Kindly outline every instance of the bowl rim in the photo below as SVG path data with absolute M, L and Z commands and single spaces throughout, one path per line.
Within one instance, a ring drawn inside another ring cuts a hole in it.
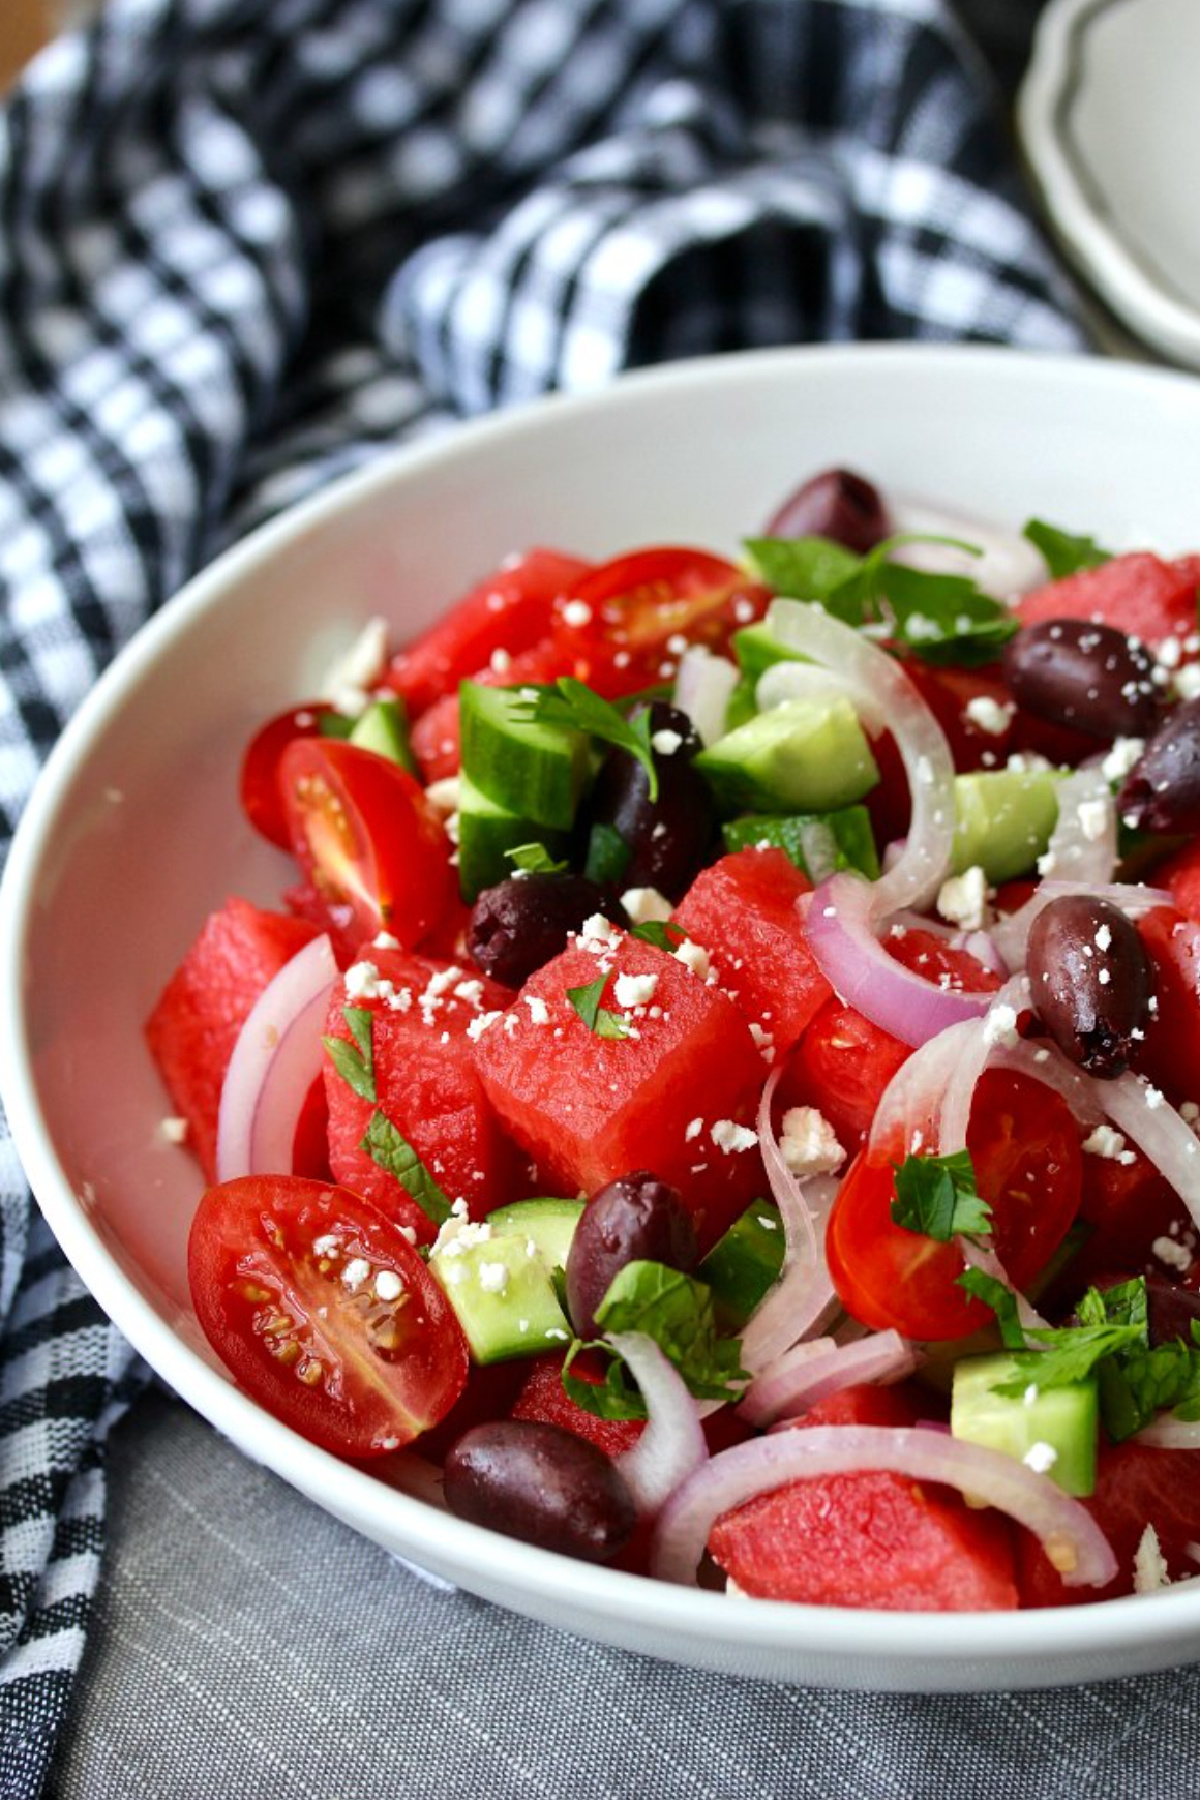
M 1200 404 L 1200 384 L 1177 371 L 977 345 L 910 344 L 800 346 L 700 358 L 625 375 L 594 394 L 549 396 L 457 427 L 444 436 L 385 451 L 367 467 L 342 476 L 220 554 L 139 629 L 89 691 L 48 757 L 17 828 L 0 887 L 0 1094 L 26 1178 L 69 1261 L 119 1331 L 179 1395 L 253 1458 L 370 1536 L 376 1522 L 412 1557 L 470 1588 L 495 1574 L 500 1543 L 507 1577 L 532 1598 L 552 1603 L 567 1571 L 580 1618 L 615 1619 L 684 1640 L 720 1639 L 731 1647 L 861 1656 L 897 1667 L 1008 1662 L 1048 1668 L 1096 1653 L 1100 1618 L 1090 1604 L 996 1614 L 867 1611 L 763 1600 L 737 1605 L 728 1596 L 654 1582 L 621 1571 L 572 1561 L 444 1514 L 319 1449 L 270 1416 L 190 1347 L 117 1264 L 74 1192 L 45 1127 L 28 1050 L 29 1032 L 22 974 L 38 873 L 85 749 L 161 651 L 211 607 L 234 602 L 240 584 L 273 555 L 397 483 L 407 483 L 459 455 L 464 445 L 484 446 L 541 430 L 550 417 L 580 418 L 674 389 L 732 383 L 755 367 L 971 368 L 1008 382 L 1018 363 L 1033 385 L 1186 390 L 1190 406 Z M 1101 1650 L 1127 1660 L 1149 1651 L 1158 1666 L 1200 1655 L 1200 1596 L 1178 1586 L 1158 1594 L 1104 1601 Z

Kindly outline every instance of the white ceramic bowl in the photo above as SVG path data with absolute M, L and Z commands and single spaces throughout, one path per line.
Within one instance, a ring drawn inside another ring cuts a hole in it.
M 730 553 L 798 480 L 828 463 L 854 464 L 880 481 L 1012 525 L 1034 512 L 1118 546 L 1142 541 L 1180 551 L 1200 539 L 1200 382 L 1130 367 L 975 350 L 904 347 L 801 350 L 700 361 L 628 379 L 592 398 L 554 401 L 466 428 L 448 440 L 387 458 L 258 534 L 194 581 L 151 622 L 92 693 L 59 744 L 22 822 L 0 895 L 0 1069 L 4 1100 L 31 1183 L 66 1252 L 107 1311 L 159 1373 L 219 1429 L 318 1503 L 384 1546 L 499 1604 L 610 1643 L 721 1671 L 826 1685 L 945 1690 L 1061 1683 L 1162 1667 L 1200 1653 L 1200 1586 L 1089 1607 L 996 1617 L 873 1614 L 726 1598 L 574 1563 L 464 1523 L 331 1458 L 274 1421 L 234 1388 L 201 1339 L 187 1301 L 182 1250 L 200 1182 L 190 1158 L 158 1131 L 167 1105 L 142 1040 L 142 1020 L 208 910 L 234 891 L 271 904 L 289 876 L 285 857 L 254 837 L 239 815 L 234 781 L 242 748 L 258 722 L 300 697 L 370 615 L 386 614 L 403 640 L 510 550 L 542 541 L 596 556 L 656 540 L 695 541 Z

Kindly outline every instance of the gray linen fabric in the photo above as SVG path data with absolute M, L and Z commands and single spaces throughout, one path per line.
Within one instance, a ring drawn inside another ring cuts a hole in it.
M 720 1677 L 601 1647 L 429 1586 L 231 1449 L 177 1402 L 157 1395 L 141 1403 L 112 1438 L 108 1558 L 78 1681 L 47 1791 L 53 1800 L 353 1800 L 385 1795 L 428 1800 L 1025 1800 L 1193 1800 L 1200 1787 L 1200 1669 L 1041 1693 L 962 1696 L 847 1694 Z

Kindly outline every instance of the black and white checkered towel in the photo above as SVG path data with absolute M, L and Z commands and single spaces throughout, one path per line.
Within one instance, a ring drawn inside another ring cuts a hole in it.
M 155 609 L 231 535 L 401 439 L 554 388 L 595 388 L 629 365 L 735 347 L 862 338 L 984 339 L 1058 350 L 1083 346 L 1054 271 L 1026 215 L 986 67 L 941 0 L 108 0 L 94 28 L 53 44 L 0 111 L 0 820 L 7 843 L 44 753 L 95 677 Z M 0 1796 L 38 1792 L 81 1652 L 104 1533 L 103 1439 L 148 1377 L 65 1264 L 31 1207 L 10 1144 L 0 1144 Z

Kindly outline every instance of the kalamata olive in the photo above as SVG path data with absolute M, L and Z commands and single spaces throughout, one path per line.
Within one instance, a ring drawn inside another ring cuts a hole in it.
M 1190 1346 L 1194 1343 L 1191 1326 L 1200 1323 L 1200 1291 L 1153 1274 L 1146 1277 L 1147 1319 L 1150 1342 L 1153 1348 L 1180 1338 Z
M 554 1551 L 588 1561 L 603 1562 L 620 1553 L 636 1524 L 636 1508 L 630 1490 L 611 1459 L 596 1445 L 559 1426 L 539 1421 L 506 1419 L 478 1425 L 464 1434 L 451 1449 L 444 1464 L 444 1492 L 447 1505 L 457 1516 Z
M 586 919 L 599 912 L 616 924 L 626 924 L 625 914 L 607 891 L 585 876 L 565 871 L 557 873 L 541 872 L 515 875 L 480 893 L 472 910 L 466 939 L 473 961 L 490 978 L 513 987 L 520 987 L 531 974 L 565 949 L 569 932 L 577 930 Z
M 1200 699 L 1192 699 L 1178 706 L 1150 739 L 1119 792 L 1116 804 L 1126 822 L 1138 829 L 1170 833 L 1200 830 Z
M 832 468 L 813 477 L 788 497 L 768 521 L 764 532 L 771 537 L 821 536 L 833 540 L 861 556 L 890 535 L 893 526 L 886 506 L 876 486 L 861 475 L 842 468 Z
M 1155 677 L 1155 663 L 1143 647 L 1115 628 L 1078 619 L 1045 620 L 1020 630 L 1004 648 L 1003 672 L 1011 692 L 1024 711 L 1110 743 L 1116 736 L 1143 737 L 1158 723 L 1164 701 L 1163 689 Z
M 594 1336 L 598 1329 L 594 1314 L 618 1271 L 635 1259 L 659 1262 L 688 1274 L 699 1260 L 694 1225 L 678 1191 L 648 1171 L 634 1171 L 611 1182 L 591 1197 L 575 1228 L 566 1268 L 566 1293 L 570 1317 L 581 1337 Z
M 1087 1073 L 1103 1078 L 1114 1078 L 1127 1068 L 1135 1032 L 1142 1024 L 1151 990 L 1150 968 L 1139 934 L 1127 917 L 1110 903 L 1085 895 L 1068 895 L 1051 901 L 1036 917 L 1028 938 L 1027 967 L 1034 1010 L 1062 1051 Z
M 661 700 L 650 707 L 651 745 L 658 781 L 657 801 L 650 801 L 648 773 L 640 761 L 620 748 L 611 751 L 597 778 L 590 807 L 592 821 L 614 828 L 631 853 L 621 879 L 624 887 L 653 887 L 673 902 L 681 899 L 710 853 L 716 829 L 716 813 L 711 789 L 691 763 L 702 744 L 687 716 Z

